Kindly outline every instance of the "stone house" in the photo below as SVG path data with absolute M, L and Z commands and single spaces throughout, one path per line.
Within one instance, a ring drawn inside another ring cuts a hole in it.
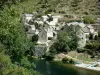
M 38 34 L 39 38 L 38 40 L 38 44 L 46 44 L 48 47 L 48 43 L 55 37 L 54 35 L 54 31 L 53 33 L 52 29 L 45 29 L 41 30 Z
M 51 37 L 51 40 L 54 36 L 53 35 L 53 30 L 54 32 L 53 28 L 48 25 L 44 27 L 44 29 L 47 33 L 48 41 Z
M 89 40 L 90 31 L 88 27 L 86 26 L 82 28 L 81 27 L 81 31 L 83 31 L 82 35 L 83 33 L 85 36 L 85 40 Z
M 61 18 L 61 16 L 53 16 L 50 14 L 49 14 L 45 16 L 42 16 L 44 22 L 47 22 L 45 23 L 51 26 L 49 27 L 51 27 L 55 30 L 56 30 L 56 26 L 58 23 L 59 18 Z
M 69 26 L 73 25 L 76 26 L 78 25 L 80 27 L 79 32 L 79 34 L 77 34 L 80 39 L 79 43 L 78 41 L 79 47 L 79 48 L 83 48 L 86 44 L 86 41 L 89 40 L 90 33 L 94 34 L 93 35 L 93 36 L 97 34 L 93 27 L 90 25 L 88 25 L 88 26 L 83 23 L 75 22 L 71 22 L 73 23 L 69 23 L 62 28 L 62 30 L 66 31 L 67 33 L 69 29 Z
M 94 40 L 95 36 L 98 36 L 98 30 L 94 30 L 96 29 L 91 25 L 86 26 L 89 28 L 90 32 L 91 35 L 92 33 L 92 37 Z
M 79 30 L 80 35 L 79 33 L 79 35 L 80 41 L 78 42 L 79 46 L 79 48 L 83 48 L 86 44 L 86 41 L 89 40 L 89 36 L 90 32 L 88 28 L 86 26 L 82 28 Z
M 47 36 L 47 32 L 45 30 L 41 30 L 38 35 L 39 36 L 38 43 L 39 44 L 46 44 L 48 40 Z

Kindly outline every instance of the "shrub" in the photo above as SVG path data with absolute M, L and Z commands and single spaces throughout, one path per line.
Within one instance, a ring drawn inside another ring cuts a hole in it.
M 41 8 L 46 8 L 46 5 L 41 5 Z
M 74 64 L 76 62 L 74 60 L 66 57 L 62 59 L 62 62 L 65 63 Z
M 45 59 L 49 61 L 53 60 L 54 56 L 50 55 L 49 55 L 44 58 L 47 58 Z
M 84 17 L 83 22 L 87 24 L 94 24 L 96 21 L 96 19 L 92 17 L 86 17 L 88 16 Z
M 66 57 L 62 59 L 62 62 L 65 63 L 69 63 L 70 59 L 69 61 L 69 58 Z
M 89 54 L 93 57 L 99 54 L 100 52 L 100 42 L 96 40 L 92 41 L 90 41 L 90 42 L 86 44 L 85 49 L 87 50 L 84 50 L 88 52 L 88 54 Z
M 78 52 L 80 53 L 85 51 L 87 49 L 82 48 L 78 48 L 77 51 Z
M 69 62 L 70 64 L 74 64 L 76 62 L 72 59 L 70 59 Z

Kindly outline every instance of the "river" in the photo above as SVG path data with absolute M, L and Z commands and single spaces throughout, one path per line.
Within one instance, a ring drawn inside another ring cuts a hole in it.
M 80 68 L 70 65 L 63 64 L 59 63 L 49 62 L 45 60 L 35 60 L 34 62 L 36 65 L 36 70 L 38 71 L 44 75 L 100 75 L 100 72 L 98 71 L 96 71 L 85 69 Z

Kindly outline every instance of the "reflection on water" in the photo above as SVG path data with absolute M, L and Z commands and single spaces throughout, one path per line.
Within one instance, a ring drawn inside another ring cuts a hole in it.
M 47 75 L 50 75 L 51 73 L 50 63 L 47 61 L 46 62 L 46 69 Z
M 34 62 L 36 65 L 36 70 L 43 74 L 44 75 L 100 75 L 100 72 L 98 72 L 90 70 L 83 69 L 72 66 L 70 68 L 70 65 L 69 65 L 65 67 L 59 66 L 53 63 L 43 60 L 34 60 Z

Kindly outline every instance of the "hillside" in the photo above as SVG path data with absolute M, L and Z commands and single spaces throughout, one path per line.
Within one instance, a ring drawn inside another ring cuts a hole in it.
M 16 6 L 22 9 L 21 10 L 25 11 L 23 12 L 28 12 L 29 13 L 35 11 L 39 11 L 43 13 L 51 13 L 49 12 L 57 13 L 61 13 L 66 14 L 64 13 L 69 14 L 80 14 L 89 15 L 93 14 L 94 15 L 95 14 L 97 9 L 96 8 L 96 3 L 98 5 L 96 2 L 96 0 L 28 0 L 24 2 L 23 2 Z
M 47 0 L 41 0 L 43 1 L 40 0 L 37 4 L 37 6 L 35 6 L 40 8 L 38 9 L 42 9 L 40 10 L 45 9 L 49 11 L 53 11 L 57 13 L 65 13 L 70 14 L 68 13 L 73 14 L 83 14 L 87 15 L 91 14 L 95 14 L 96 7 L 95 9 L 96 5 L 96 0 L 49 0 L 51 1 Z

